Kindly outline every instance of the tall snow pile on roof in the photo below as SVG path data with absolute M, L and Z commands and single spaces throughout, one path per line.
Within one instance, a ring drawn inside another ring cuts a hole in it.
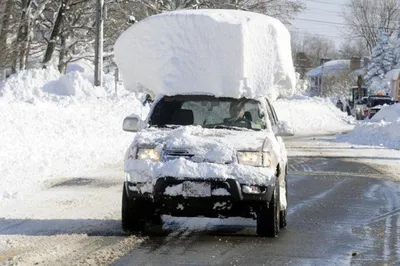
M 355 127 L 352 123 L 354 119 L 338 109 L 331 101 L 330 99 L 326 98 L 299 96 L 295 96 L 289 99 L 280 99 L 273 103 L 275 110 L 276 108 L 277 115 L 280 120 L 288 121 L 293 124 L 294 130 L 296 136 L 307 135 L 332 134 L 351 130 Z
M 30 193 L 35 193 L 48 180 L 53 178 L 72 177 L 83 175 L 89 171 L 107 165 L 114 165 L 122 162 L 126 150 L 132 139 L 132 134 L 122 131 L 122 122 L 124 117 L 132 113 L 141 114 L 142 105 L 135 96 L 119 88 L 118 95 L 114 94 L 114 82 L 112 76 L 105 75 L 105 89 L 96 91 L 91 82 L 92 73 L 72 71 L 66 75 L 61 75 L 57 71 L 49 69 L 41 70 L 28 70 L 7 79 L 5 83 L 0 84 L 0 151 L 0 205 L 2 200 L 23 197 Z M 86 86 L 86 90 L 93 89 L 84 93 L 80 86 Z
M 385 106 L 369 121 L 371 122 L 359 123 L 354 129 L 354 130 L 344 135 L 339 135 L 336 139 L 340 142 L 347 142 L 360 145 L 381 146 L 393 149 L 400 149 L 400 104 L 396 104 L 391 106 Z
M 153 16 L 135 24 L 121 35 L 115 45 L 116 62 L 121 71 L 126 89 L 131 90 L 149 90 L 155 94 L 173 95 L 177 94 L 200 93 L 231 97 L 247 97 L 268 96 L 275 100 L 278 96 L 285 97 L 290 96 L 294 93 L 296 81 L 291 52 L 290 35 L 285 26 L 279 21 L 265 15 L 242 11 L 230 10 L 185 10 L 165 13 Z

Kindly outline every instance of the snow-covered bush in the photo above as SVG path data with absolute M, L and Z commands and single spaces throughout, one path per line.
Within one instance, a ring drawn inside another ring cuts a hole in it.
M 393 52 L 393 48 L 389 44 L 389 37 L 388 32 L 382 31 L 379 38 L 377 45 L 373 48 L 370 62 L 367 68 L 367 74 L 365 78 L 366 83 L 370 89 L 371 93 L 381 92 L 386 93 L 389 89 L 388 85 L 385 79 L 385 74 L 391 70 L 395 61 L 395 57 Z

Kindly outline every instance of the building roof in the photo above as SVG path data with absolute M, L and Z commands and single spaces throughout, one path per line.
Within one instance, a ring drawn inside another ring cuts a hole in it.
M 333 60 L 326 62 L 320 66 L 317 66 L 319 67 L 313 69 L 306 73 L 306 76 L 311 77 L 318 77 L 322 75 L 327 75 L 336 73 L 348 70 L 350 69 L 350 60 Z

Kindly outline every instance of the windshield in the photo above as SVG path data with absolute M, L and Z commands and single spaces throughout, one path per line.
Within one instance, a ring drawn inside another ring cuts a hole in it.
M 372 99 L 371 107 L 377 106 L 379 105 L 383 105 L 385 104 L 390 105 L 394 103 L 391 99 L 374 99 L 373 101 Z
M 219 98 L 208 96 L 174 96 L 170 97 L 165 97 L 158 102 L 154 109 L 149 122 L 150 126 L 164 127 L 168 126 L 185 125 L 199 125 L 206 128 L 218 128 L 241 129 L 245 128 L 249 129 L 258 130 L 265 129 L 266 126 L 259 107 L 260 103 L 257 101 L 249 99 Z

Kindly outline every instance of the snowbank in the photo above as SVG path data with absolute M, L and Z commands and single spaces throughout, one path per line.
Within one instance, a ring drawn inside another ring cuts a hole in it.
M 277 113 L 278 118 L 281 120 L 288 121 L 292 123 L 294 127 L 295 136 L 308 135 L 332 134 L 351 130 L 355 127 L 351 123 L 355 120 L 351 117 L 348 117 L 346 113 L 340 111 L 328 98 L 324 98 L 300 96 L 296 96 L 289 99 L 280 99 L 273 103 Z
M 62 75 L 56 70 L 52 68 L 46 69 L 34 69 L 22 71 L 9 77 L 6 81 L 0 84 L 0 102 L 28 102 L 33 103 L 38 100 L 41 101 L 46 101 L 50 100 L 57 101 L 66 95 L 76 99 L 85 98 L 103 98 L 113 96 L 115 91 L 114 77 L 110 75 L 105 75 L 103 88 L 93 86 L 93 73 L 86 70 L 78 64 L 75 64 L 66 75 Z M 119 90 L 124 89 L 119 87 Z
M 191 93 L 204 93 L 219 96 L 239 97 L 243 96 L 253 98 L 267 95 L 273 99 L 280 95 L 284 97 L 291 96 L 294 92 L 296 80 L 291 54 L 290 35 L 285 26 L 276 19 L 263 15 L 249 12 L 230 10 L 187 10 L 165 13 L 148 18 L 134 25 L 121 35 L 115 45 L 115 51 L 116 61 L 121 71 L 125 87 L 130 91 L 149 90 L 156 94 L 162 94 L 167 95 Z
M 381 108 L 378 113 L 373 116 L 370 121 L 373 122 L 379 122 L 383 120 L 383 121 L 390 122 L 397 122 L 400 118 L 400 104 L 396 104 L 392 105 L 389 105 L 391 106 L 386 105 Z
M 375 146 L 381 146 L 386 147 L 392 149 L 400 149 L 400 104 L 396 104 L 391 106 L 384 106 L 369 122 L 359 123 L 354 129 L 354 130 L 344 135 L 340 135 L 337 137 L 337 141 L 342 142 L 348 142 L 353 144 Z
M 62 76 L 53 70 L 29 70 L 9 78 L 5 84 L 0 84 L 0 91 L 4 93 L 0 99 L 0 200 L 6 198 L 17 198 L 36 191 L 44 185 L 44 181 L 52 178 L 73 177 L 84 174 L 89 171 L 107 165 L 122 163 L 126 149 L 134 136 L 121 130 L 124 117 L 132 113 L 140 114 L 142 106 L 135 96 L 119 91 L 119 96 L 115 95 L 113 85 L 109 86 L 114 77 L 106 76 L 106 84 L 108 88 L 96 92 L 90 80 L 85 78 L 85 72 L 71 71 L 68 75 Z M 103 96 L 98 98 L 99 93 Z

